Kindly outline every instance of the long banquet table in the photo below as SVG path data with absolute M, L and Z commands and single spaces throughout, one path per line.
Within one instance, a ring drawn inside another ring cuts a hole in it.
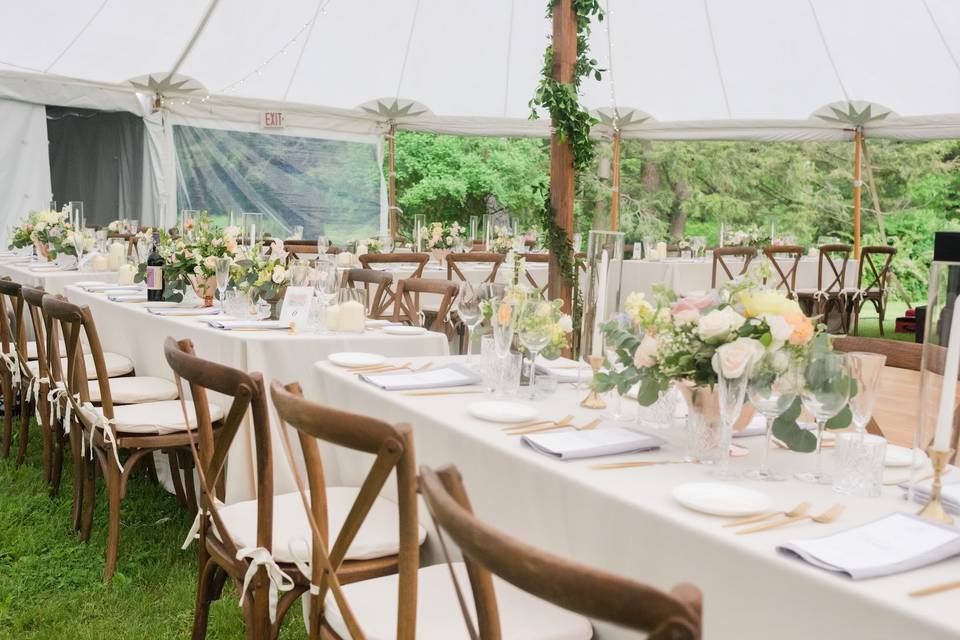
M 0 277 L 8 277 L 21 284 L 32 287 L 39 287 L 52 294 L 63 294 L 67 286 L 79 282 L 96 280 L 108 283 L 115 283 L 119 273 L 115 271 L 95 272 L 84 272 L 76 270 L 69 270 L 31 269 L 32 264 L 22 264 L 15 260 L 2 260 L 0 264 Z
M 338 408 L 412 426 L 418 464 L 459 466 L 478 517 L 529 543 L 568 558 L 626 575 L 664 589 L 684 580 L 698 586 L 704 593 L 705 637 L 715 639 L 799 640 L 854 639 L 887 640 L 957 638 L 960 633 L 953 614 L 960 601 L 960 590 L 915 600 L 906 594 L 911 590 L 958 578 L 960 558 L 898 575 L 855 582 L 779 554 L 774 547 L 788 540 L 825 535 L 871 521 L 891 512 L 916 512 L 917 506 L 904 502 L 897 487 L 885 486 L 881 497 L 869 499 L 835 495 L 828 486 L 808 485 L 791 479 L 783 482 L 735 481 L 771 494 L 776 508 L 788 509 L 802 501 L 813 501 L 815 514 L 838 502 L 847 508 L 835 525 L 807 523 L 742 537 L 720 526 L 724 520 L 686 510 L 671 498 L 671 488 L 683 482 L 711 480 L 707 467 L 683 464 L 601 471 L 587 468 L 595 460 L 562 462 L 539 454 L 501 432 L 500 426 L 468 417 L 464 407 L 483 395 L 405 396 L 377 389 L 329 363 L 316 363 L 318 400 Z M 573 414 L 578 425 L 599 415 L 578 405 L 584 392 L 563 384 L 555 396 L 536 402 L 544 419 Z M 356 485 L 370 462 L 363 455 L 337 451 L 339 477 L 327 475 L 328 481 Z M 771 453 L 771 464 L 784 474 L 809 469 L 814 457 L 775 449 Z M 737 439 L 753 454 L 732 460 L 732 468 L 741 470 L 757 466 L 763 437 Z M 682 451 L 670 444 L 658 452 L 611 457 L 603 460 L 676 459 Z M 600 638 L 637 637 L 615 628 L 603 627 Z
M 104 350 L 114 351 L 132 358 L 138 374 L 172 379 L 172 373 L 164 358 L 163 343 L 168 336 L 191 339 L 199 356 L 246 371 L 262 373 L 266 384 L 276 379 L 286 383 L 299 380 L 304 381 L 305 393 L 311 393 L 310 383 L 313 379 L 313 362 L 340 351 L 369 351 L 391 356 L 433 355 L 444 356 L 450 353 L 446 335 L 431 332 L 418 336 L 396 336 L 369 330 L 361 334 L 339 333 L 317 334 L 307 330 L 291 335 L 285 331 L 242 332 L 221 330 L 210 327 L 202 317 L 177 317 L 152 315 L 145 308 L 145 304 L 112 302 L 104 294 L 87 292 L 76 286 L 68 286 L 65 293 L 72 303 L 90 306 Z M 226 479 L 226 503 L 255 497 L 255 452 L 252 429 L 241 429 L 230 453 Z M 278 441 L 274 439 L 274 483 L 277 494 L 295 490 L 293 477 Z M 270 424 L 276 429 L 276 419 Z
M 644 293 L 649 299 L 652 294 L 654 285 L 659 284 L 678 292 L 703 291 L 711 288 L 712 268 L 712 260 L 708 258 L 692 259 L 669 258 L 661 261 L 637 260 L 625 260 L 623 264 L 622 287 L 624 300 L 627 293 L 637 291 Z M 816 289 L 818 282 L 818 258 L 806 256 L 801 259 L 797 269 L 796 288 L 801 289 Z M 856 286 L 857 260 L 848 260 L 845 274 L 845 286 L 850 287 Z M 785 273 L 792 261 L 778 261 Z M 751 262 L 751 268 L 767 258 L 760 256 Z M 718 266 L 718 277 L 726 276 Z M 729 265 L 733 270 L 735 262 L 728 260 Z

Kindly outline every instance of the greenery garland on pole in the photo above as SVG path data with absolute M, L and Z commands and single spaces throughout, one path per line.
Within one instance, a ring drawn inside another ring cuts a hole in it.
M 596 156 L 596 142 L 590 136 L 592 127 L 597 121 L 579 102 L 579 89 L 582 78 L 592 76 L 600 81 L 603 70 L 599 68 L 597 60 L 589 57 L 589 40 L 592 18 L 603 21 L 604 13 L 598 0 L 572 0 L 572 7 L 575 14 L 577 37 L 577 54 L 571 83 L 562 83 L 552 77 L 554 51 L 551 34 L 544 55 L 540 81 L 533 97 L 530 101 L 531 119 L 539 118 L 538 108 L 542 108 L 550 114 L 555 131 L 561 140 L 568 142 L 573 156 L 575 173 L 590 168 Z M 540 215 L 542 225 L 546 232 L 549 251 L 556 256 L 561 275 L 565 283 L 573 292 L 573 304 L 572 315 L 576 328 L 580 325 L 580 297 L 576 285 L 576 263 L 567 231 L 555 222 L 551 209 L 549 185 L 542 185 L 539 189 L 544 202 Z M 547 17 L 552 19 L 554 8 L 559 0 L 548 0 Z

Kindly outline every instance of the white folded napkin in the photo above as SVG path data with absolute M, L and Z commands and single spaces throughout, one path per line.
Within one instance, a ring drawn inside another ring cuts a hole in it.
M 536 360 L 537 372 L 548 374 L 555 377 L 560 382 L 587 382 L 591 380 L 593 376 L 591 368 L 587 365 L 571 359 L 562 357 L 550 360 L 538 355 Z
M 263 320 L 264 321 L 252 320 L 211 319 L 210 319 L 206 321 L 211 327 L 228 330 L 264 329 L 265 330 L 285 330 L 290 328 L 290 322 Z
M 42 264 L 38 265 L 30 266 L 28 270 L 38 272 L 55 271 L 59 271 L 61 270 L 59 266 L 55 264 Z
M 563 460 L 578 459 L 653 450 L 664 444 L 665 440 L 656 436 L 624 427 L 605 427 L 601 424 L 598 428 L 584 431 L 573 429 L 542 433 L 527 434 L 522 437 L 522 442 L 540 453 Z
M 932 522 L 911 514 L 894 513 L 876 521 L 823 537 L 805 540 L 794 540 L 778 547 L 779 551 L 799 558 L 817 567 L 840 573 L 857 580 L 895 574 L 929 565 L 960 554 L 960 531 L 950 526 Z
M 218 315 L 221 309 L 214 307 L 188 307 L 165 306 L 160 307 L 148 306 L 147 311 L 153 315 L 164 316 L 197 316 Z
M 129 293 L 123 293 L 108 295 L 108 300 L 115 302 L 134 302 L 145 301 L 147 300 L 145 292 L 141 294 Z
M 464 386 L 480 383 L 480 376 L 459 364 L 449 364 L 444 366 L 423 371 L 413 372 L 394 372 L 378 374 L 374 373 L 361 375 L 359 379 L 386 390 L 414 390 Z
M 109 284 L 102 281 L 91 280 L 89 281 L 78 281 L 73 284 L 82 288 L 86 289 L 89 287 L 95 287 Z M 122 285 L 110 285 L 116 287 Z

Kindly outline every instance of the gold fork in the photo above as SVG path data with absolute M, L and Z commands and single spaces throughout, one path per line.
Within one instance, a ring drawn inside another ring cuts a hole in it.
M 603 420 L 599 418 L 580 426 L 578 426 L 571 423 L 540 428 L 536 428 L 529 430 L 518 430 L 506 433 L 509 435 L 525 435 L 531 433 L 540 433 L 565 428 L 573 428 L 579 431 L 591 430 L 597 427 Z
M 351 368 L 350 373 L 360 374 L 373 373 L 378 373 L 386 371 L 390 371 L 408 369 L 411 363 L 409 361 L 399 365 L 385 364 L 370 366 Z
M 568 415 L 558 420 L 544 420 L 526 423 L 519 425 L 511 425 L 501 428 L 511 436 L 513 431 L 526 432 L 529 430 L 536 430 L 537 427 L 546 428 L 545 425 L 550 426 L 565 426 L 573 421 L 573 415 Z
M 631 468 L 638 468 L 661 465 L 672 464 L 682 464 L 687 461 L 682 460 L 652 460 L 648 461 L 635 461 L 597 464 L 591 465 L 588 468 L 596 470 L 609 470 Z
M 772 511 L 761 514 L 737 519 L 722 525 L 725 528 L 733 527 L 760 522 L 779 516 L 784 516 L 790 518 L 806 515 L 813 504 L 809 502 L 802 502 L 789 511 Z
M 826 511 L 817 515 L 805 515 L 789 518 L 747 529 L 738 531 L 738 535 L 748 534 L 768 530 L 785 526 L 808 519 L 821 524 L 828 524 L 836 521 L 845 509 L 844 505 L 838 503 L 833 505 Z

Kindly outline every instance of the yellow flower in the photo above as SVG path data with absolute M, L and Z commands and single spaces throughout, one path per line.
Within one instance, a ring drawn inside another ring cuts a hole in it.
M 802 313 L 797 302 L 788 298 L 781 292 L 773 290 L 759 290 L 750 292 L 744 291 L 739 294 L 739 301 L 744 305 L 745 313 L 748 317 L 755 317 L 763 314 L 782 315 L 789 313 Z

